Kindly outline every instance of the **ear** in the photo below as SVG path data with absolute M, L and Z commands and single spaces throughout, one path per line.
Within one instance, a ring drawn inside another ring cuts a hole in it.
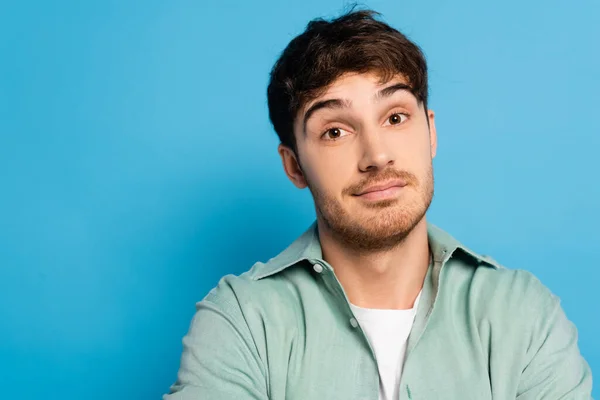
M 278 152 L 282 160 L 283 167 L 286 174 L 288 178 L 294 185 L 300 189 L 303 189 L 307 187 L 307 183 L 303 172 L 299 163 L 296 155 L 292 149 L 282 144 L 278 145 Z
M 429 124 L 430 145 L 431 147 L 431 155 L 432 159 L 435 158 L 437 151 L 437 136 L 435 122 L 435 114 L 433 110 L 428 110 L 427 112 L 427 116 Z

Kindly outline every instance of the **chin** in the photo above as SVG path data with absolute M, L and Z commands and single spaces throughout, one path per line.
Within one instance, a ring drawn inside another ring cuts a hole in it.
M 408 210 L 406 209 L 402 210 L 376 211 L 374 214 L 373 210 L 361 212 L 362 216 L 357 218 L 357 213 L 344 213 L 346 218 L 328 218 L 327 224 L 337 238 L 344 242 L 349 246 L 360 251 L 383 251 L 394 247 L 403 241 L 418 224 L 422 219 L 425 213 L 421 213 L 419 208 Z M 356 217 L 349 217 L 352 215 Z
M 318 217 L 333 236 L 350 248 L 360 251 L 370 252 L 375 251 L 384 251 L 400 244 L 417 225 L 422 221 L 429 206 L 433 193 L 426 192 L 427 196 L 405 196 L 401 199 L 388 199 L 375 202 L 358 202 L 352 201 L 348 202 L 336 201 L 316 191 L 313 194 Z
M 374 236 L 383 238 L 389 236 L 394 236 L 400 234 L 408 234 L 418 223 L 422 218 L 421 213 L 409 212 L 391 212 L 379 211 L 378 215 L 369 217 L 362 221 L 357 221 L 358 225 L 362 226 L 363 230 L 370 232 Z

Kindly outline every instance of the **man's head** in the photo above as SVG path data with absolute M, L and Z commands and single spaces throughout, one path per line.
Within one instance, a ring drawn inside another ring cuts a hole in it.
M 319 20 L 311 21 L 303 33 L 291 41 L 273 68 L 268 89 L 269 115 L 281 142 L 279 150 L 287 176 L 299 188 L 309 187 L 314 199 L 318 218 L 336 237 L 357 250 L 368 251 L 389 249 L 400 242 L 424 216 L 433 196 L 432 160 L 436 150 L 436 136 L 433 112 L 427 109 L 427 69 L 424 57 L 419 48 L 398 31 L 375 19 L 372 11 L 360 11 L 347 14 L 330 22 Z

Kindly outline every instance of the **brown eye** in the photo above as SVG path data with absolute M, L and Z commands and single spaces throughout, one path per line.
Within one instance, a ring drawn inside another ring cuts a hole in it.
M 332 128 L 327 131 L 328 136 L 333 139 L 339 138 L 341 135 L 341 130 L 338 128 Z
M 329 141 L 335 141 L 343 138 L 351 133 L 341 128 L 334 127 L 326 130 L 321 134 L 321 139 Z
M 401 123 L 403 115 L 399 113 L 395 113 L 390 116 L 388 120 L 391 125 L 395 125 Z

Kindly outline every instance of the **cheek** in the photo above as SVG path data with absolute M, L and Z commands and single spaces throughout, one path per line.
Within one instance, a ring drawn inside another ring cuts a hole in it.
M 424 170 L 428 168 L 431 163 L 431 152 L 428 137 L 423 140 L 420 133 L 411 136 L 410 138 L 406 137 L 402 138 L 391 145 L 398 150 L 393 156 L 396 161 L 396 168 L 401 170 L 406 169 L 407 171 L 419 174 Z
M 429 158 L 431 151 L 431 145 L 430 140 L 429 133 L 428 129 L 422 129 L 422 128 L 415 132 L 411 132 L 408 143 L 408 147 L 412 149 L 412 153 L 414 156 L 414 158 L 425 159 Z
M 316 155 L 307 154 L 306 160 L 303 160 L 305 176 L 313 188 L 334 197 L 339 197 L 342 191 L 348 184 L 352 182 L 352 174 L 356 166 L 353 167 L 346 162 L 331 154 L 326 155 L 320 154 Z

